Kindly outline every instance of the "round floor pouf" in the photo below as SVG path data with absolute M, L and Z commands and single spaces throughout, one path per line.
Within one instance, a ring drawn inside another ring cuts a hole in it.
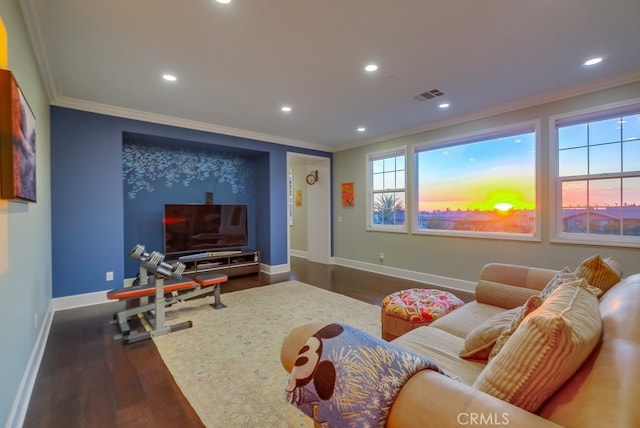
M 463 301 L 450 292 L 432 289 L 413 288 L 397 292 L 387 296 L 382 301 L 382 338 L 388 341 L 392 340 L 411 330 L 421 326 L 429 325 L 433 321 L 463 305 Z

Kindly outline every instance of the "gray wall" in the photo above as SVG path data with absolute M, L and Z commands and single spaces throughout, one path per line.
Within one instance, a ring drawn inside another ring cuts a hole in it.
M 43 323 L 43 319 L 51 302 L 51 236 L 49 105 L 17 0 L 3 0 L 0 4 L 0 15 L 7 30 L 8 44 L 8 66 L 15 76 L 36 118 L 36 171 L 37 203 L 24 203 L 0 201 L 0 288 L 2 295 L 0 302 L 0 341 L 3 345 L 0 358 L 0 427 L 7 424 L 16 397 L 20 391 L 20 386 Z
M 625 269 L 625 274 L 640 272 L 640 249 L 615 247 L 559 244 L 551 243 L 549 235 L 549 124 L 549 117 L 640 97 L 640 82 L 622 86 L 477 120 L 334 153 L 334 189 L 334 256 L 339 260 L 351 265 L 353 261 L 375 265 L 381 265 L 379 254 L 382 250 L 385 254 L 384 265 L 371 267 L 382 271 L 390 267 L 416 272 L 470 281 L 476 280 L 483 265 L 494 261 L 560 269 L 566 265 L 574 269 L 583 259 L 595 254 L 615 257 Z M 366 154 L 401 146 L 427 142 L 536 119 L 541 121 L 542 201 L 541 205 L 542 225 L 542 242 L 509 241 L 503 240 L 366 231 Z M 355 208 L 343 208 L 340 203 L 340 186 L 342 182 L 355 182 Z M 340 216 L 343 222 L 335 221 Z

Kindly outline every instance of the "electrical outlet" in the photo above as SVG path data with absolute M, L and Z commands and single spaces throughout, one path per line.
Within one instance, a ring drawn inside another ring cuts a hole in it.
M 379 257 L 381 262 L 382 261 L 384 260 L 384 252 L 380 252 Z
M 113 271 L 109 271 L 107 272 L 106 273 L 106 281 L 113 281 L 114 279 L 114 273 Z

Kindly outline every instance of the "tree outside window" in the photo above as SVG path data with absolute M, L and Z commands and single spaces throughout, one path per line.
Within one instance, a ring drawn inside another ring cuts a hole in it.
M 369 170 L 368 177 L 369 198 L 368 213 L 368 228 L 373 230 L 406 231 L 406 157 L 406 148 L 391 152 L 368 155 L 368 166 Z

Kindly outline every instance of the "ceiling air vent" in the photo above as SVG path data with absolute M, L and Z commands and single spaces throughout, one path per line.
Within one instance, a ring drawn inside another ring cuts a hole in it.
M 414 97 L 414 100 L 422 102 L 423 101 L 429 100 L 434 98 L 439 97 L 444 95 L 444 93 L 438 89 L 432 89 L 432 90 L 422 93 Z

